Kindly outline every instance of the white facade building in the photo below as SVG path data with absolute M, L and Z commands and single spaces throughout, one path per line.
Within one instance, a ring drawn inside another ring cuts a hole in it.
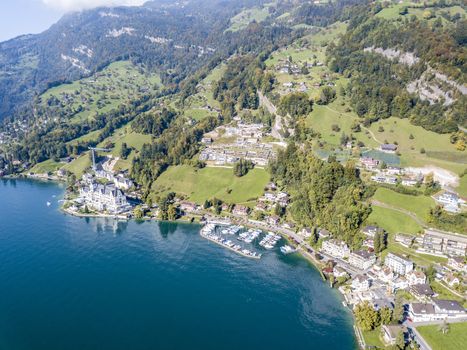
M 407 260 L 392 253 L 388 253 L 388 254 L 385 259 L 385 265 L 389 267 L 392 271 L 399 274 L 400 275 L 404 275 L 413 270 L 413 262 L 409 260 Z
M 107 212 L 111 214 L 119 214 L 127 211 L 131 209 L 131 207 L 122 191 L 118 189 L 113 185 L 105 185 L 94 183 L 92 183 L 80 189 L 80 197 L 84 203 L 86 205 L 91 209 L 101 212 Z
M 322 247 L 322 251 L 336 258 L 340 258 L 340 259 L 348 257 L 350 253 L 350 249 L 349 248 L 345 242 L 333 239 L 329 240 L 327 240 L 323 242 Z
M 368 251 L 360 250 L 361 251 L 357 251 L 350 253 L 348 263 L 349 261 L 349 264 L 361 270 L 365 270 L 369 269 L 372 265 L 374 265 L 376 261 L 376 257 L 375 254 L 369 253 Z

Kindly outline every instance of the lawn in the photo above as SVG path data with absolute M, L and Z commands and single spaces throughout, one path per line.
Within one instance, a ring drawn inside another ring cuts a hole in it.
M 59 169 L 63 164 L 55 161 L 51 159 L 50 159 L 43 162 L 36 164 L 30 171 L 31 173 L 38 174 L 52 173 Z
M 358 117 L 352 112 L 348 113 L 345 112 L 345 106 L 341 106 L 342 98 L 339 97 L 329 105 L 314 105 L 313 110 L 307 119 L 308 126 L 321 134 L 321 139 L 331 145 L 339 146 L 342 133 L 349 135 L 352 133 L 357 140 L 363 142 L 366 147 L 377 147 L 379 144 L 374 141 L 371 136 L 363 131 L 354 134 L 351 130 L 352 124 L 356 121 L 358 121 Z M 338 126 L 340 130 L 336 132 L 331 129 L 334 124 Z
M 77 177 L 81 177 L 87 168 L 91 167 L 91 161 L 88 152 L 84 152 L 81 156 L 69 163 L 64 166 L 63 169 L 70 171 L 70 172 L 75 174 Z
M 378 207 L 376 206 L 372 206 L 372 212 L 369 217 L 367 221 L 373 223 L 375 223 L 379 226 L 385 229 L 388 233 L 393 234 L 401 232 L 402 233 L 408 233 L 415 234 L 423 229 L 414 219 L 407 215 L 397 211 L 385 208 Z
M 403 194 L 401 194 L 386 188 L 378 188 L 373 198 L 381 202 L 385 203 L 394 207 L 400 208 L 411 212 L 417 215 L 421 220 L 426 221 L 429 209 L 435 206 L 435 202 L 432 198 L 422 195 L 418 196 L 414 196 Z
M 247 9 L 241 12 L 232 18 L 231 19 L 231 26 L 225 31 L 230 31 L 234 32 L 245 28 L 253 21 L 260 22 L 264 21 L 269 15 L 269 11 L 267 7 L 260 8 L 256 7 L 251 9 Z
M 418 331 L 433 350 L 459 350 L 464 348 L 467 343 L 467 322 L 462 323 L 453 323 L 449 325 L 450 329 L 447 334 L 443 334 L 439 331 L 437 325 L 421 326 L 417 327 Z
M 457 188 L 458 193 L 462 196 L 465 197 L 467 197 L 467 174 L 466 174 L 460 178 L 459 185 Z
M 219 168 L 209 167 L 202 169 L 196 169 L 187 165 L 169 167 L 155 182 L 152 189 L 154 194 L 158 193 L 175 192 L 186 196 L 193 201 L 202 204 L 207 199 L 211 199 L 215 197 L 229 203 L 243 203 L 258 197 L 263 193 L 264 187 L 269 180 L 269 175 L 265 170 L 259 169 L 255 169 L 251 171 L 246 175 L 242 177 L 237 177 L 233 174 L 233 170 L 229 168 Z
M 455 300 L 462 304 L 465 308 L 466 306 L 466 299 L 464 299 L 454 294 L 445 287 L 440 283 L 436 281 L 431 282 L 431 286 L 434 292 L 438 294 L 438 298 L 443 299 L 451 300 Z
M 362 331 L 362 334 L 364 339 L 367 346 L 371 346 L 384 349 L 385 347 L 380 338 L 381 329 L 382 328 L 378 327 L 377 328 L 371 331 Z

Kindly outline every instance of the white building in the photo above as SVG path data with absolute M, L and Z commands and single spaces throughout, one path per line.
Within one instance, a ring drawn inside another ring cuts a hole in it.
M 325 253 L 329 254 L 333 257 L 342 259 L 348 257 L 350 253 L 350 249 L 349 248 L 345 242 L 333 239 L 331 239 L 323 242 L 321 250 Z
M 352 281 L 352 289 L 354 289 L 354 291 L 361 292 L 368 291 L 370 287 L 370 282 L 369 278 L 363 275 L 357 275 Z
M 426 278 L 425 274 L 421 271 L 417 271 L 413 270 L 406 274 L 406 278 L 409 286 L 415 285 L 418 284 L 425 284 L 426 282 Z
M 388 253 L 388 254 L 385 259 L 385 265 L 389 267 L 392 271 L 399 274 L 400 275 L 404 275 L 409 272 L 413 270 L 413 262 L 411 261 L 398 256 L 392 253 Z
M 85 205 L 89 208 L 101 212 L 107 212 L 111 214 L 119 214 L 127 211 L 131 209 L 131 207 L 122 191 L 118 189 L 113 185 L 105 185 L 94 183 L 92 183 L 87 186 L 80 188 L 80 198 Z
M 361 270 L 366 270 L 370 268 L 376 262 L 376 258 L 375 254 L 369 253 L 368 251 L 360 250 L 361 251 L 357 251 L 350 253 L 348 263 L 349 261 L 349 264 Z

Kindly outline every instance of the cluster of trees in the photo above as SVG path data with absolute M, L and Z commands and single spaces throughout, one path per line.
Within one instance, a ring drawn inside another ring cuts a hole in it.
M 432 104 L 428 101 L 422 101 L 418 96 L 407 91 L 408 84 L 419 79 L 426 70 L 427 64 L 455 79 L 460 83 L 464 83 L 466 78 L 465 48 L 456 41 L 452 31 L 446 28 L 433 27 L 427 22 L 413 17 L 404 19 L 403 25 L 397 24 L 389 20 L 373 17 L 373 7 L 358 7 L 358 12 L 352 15 L 348 29 L 337 45 L 329 44 L 327 54 L 331 69 L 351 78 L 346 92 L 356 113 L 370 122 L 391 116 L 407 118 L 414 124 L 439 133 L 456 132 L 458 124 L 466 126 L 467 121 L 461 112 L 466 109 L 466 96 L 455 93 L 456 102 L 449 106 L 438 103 Z M 414 53 L 420 60 L 412 65 L 401 64 L 394 60 L 388 60 L 381 55 L 364 52 L 367 47 L 393 48 L 401 51 Z
M 261 90 L 264 94 L 272 90 L 274 81 L 274 76 L 271 72 L 264 73 L 264 61 L 268 55 L 264 53 L 257 57 L 254 55 L 243 55 L 230 60 L 223 75 L 219 81 L 214 84 L 213 89 L 213 97 L 220 102 L 222 113 L 229 120 L 238 111 L 244 109 L 257 109 L 259 105 L 259 100 L 257 90 Z
M 247 174 L 249 170 L 253 169 L 254 167 L 254 163 L 250 160 L 246 160 L 242 158 L 239 161 L 234 164 L 233 171 L 235 176 L 240 177 L 241 177 Z
M 157 136 L 161 135 L 164 130 L 168 128 L 177 115 L 177 113 L 170 109 L 164 108 L 161 110 L 155 111 L 151 111 L 145 114 L 142 114 L 135 118 L 134 122 L 132 124 L 132 129 L 136 132 Z
M 448 214 L 441 206 L 437 206 L 429 210 L 428 220 L 430 224 L 434 226 L 447 231 L 456 232 L 465 232 L 465 228 L 467 227 L 467 213 L 452 214 Z
M 270 164 L 270 168 L 273 181 L 286 187 L 289 193 L 293 194 L 293 200 L 289 210 L 295 221 L 304 226 L 311 227 L 315 225 L 329 230 L 337 238 L 344 240 L 351 246 L 357 248 L 361 245 L 361 237 L 358 233 L 360 226 L 371 212 L 371 208 L 362 202 L 368 194 L 364 185 L 359 176 L 358 170 L 350 162 L 344 166 L 333 157 L 329 157 L 328 161 L 323 161 L 313 156 L 311 151 L 306 146 L 300 149 L 292 142 L 285 150 L 278 153 L 277 159 Z
M 312 110 L 313 105 L 313 101 L 309 98 L 307 94 L 302 92 L 297 92 L 286 95 L 281 98 L 278 107 L 278 113 L 284 116 L 289 115 L 295 119 L 304 116 L 308 115 Z
M 403 299 L 399 296 L 397 296 L 395 301 L 394 310 L 386 306 L 376 310 L 370 302 L 366 301 L 356 305 L 354 312 L 356 318 L 356 322 L 363 331 L 368 331 L 372 330 L 381 325 L 398 324 L 403 321 L 404 313 L 404 303 Z

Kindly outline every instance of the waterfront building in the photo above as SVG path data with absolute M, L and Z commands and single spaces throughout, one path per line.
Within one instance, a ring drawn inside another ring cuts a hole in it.
M 350 253 L 350 250 L 348 246 L 345 242 L 334 239 L 323 241 L 321 250 L 325 253 L 326 253 L 333 257 L 342 259 L 348 257 Z
M 366 270 L 370 268 L 376 261 L 376 255 L 364 250 L 358 250 L 360 251 L 355 251 L 349 254 L 349 264 L 361 270 Z
M 385 265 L 389 267 L 392 271 L 399 274 L 400 275 L 404 275 L 409 272 L 413 270 L 413 262 L 407 259 L 405 259 L 392 253 L 388 253 L 388 254 L 385 259 Z
M 247 216 L 249 212 L 249 208 L 243 205 L 240 205 L 236 204 L 232 212 L 234 215 Z
M 184 201 L 180 203 L 180 209 L 185 212 L 188 213 L 195 212 L 198 208 L 197 204 L 192 202 Z
M 122 191 L 113 185 L 104 185 L 96 183 L 92 183 L 79 189 L 79 200 L 89 208 L 101 212 L 107 212 L 111 214 L 118 214 L 129 211 L 131 207 Z

